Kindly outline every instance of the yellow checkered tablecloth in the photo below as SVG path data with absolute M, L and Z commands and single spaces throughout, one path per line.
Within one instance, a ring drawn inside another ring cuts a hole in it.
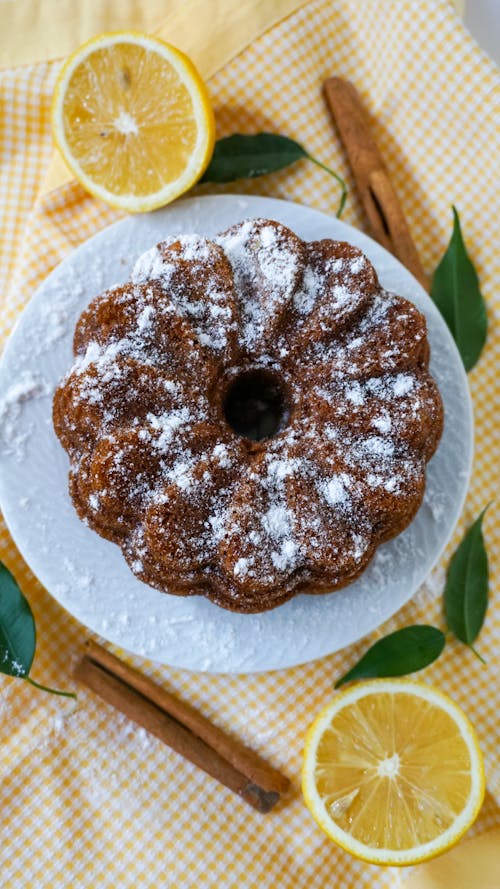
M 264 675 L 224 676 L 193 674 L 136 660 L 136 664 L 204 711 L 206 715 L 247 742 L 292 778 L 292 798 L 266 817 L 258 816 L 229 792 L 80 688 L 77 703 L 43 694 L 19 680 L 0 679 L 0 804 L 2 815 L 0 870 L 2 889 L 53 887 L 256 887 L 392 889 L 425 875 L 422 867 L 411 874 L 359 863 L 329 842 L 309 816 L 299 793 L 299 773 L 304 733 L 313 716 L 331 698 L 333 681 L 378 635 L 415 621 L 443 624 L 441 608 L 445 558 L 411 602 L 370 639 L 312 664 Z M 262 34 L 209 79 L 215 109 L 219 137 L 237 131 L 275 130 L 302 141 L 310 152 L 346 176 L 351 191 L 343 219 L 362 228 L 364 220 L 345 159 L 320 93 L 321 82 L 334 73 L 353 80 L 373 116 L 373 130 L 406 213 L 426 270 L 433 271 L 451 232 L 451 203 L 456 203 L 488 305 L 490 338 L 482 359 L 470 376 L 476 423 L 476 454 L 470 494 L 450 552 L 465 527 L 497 493 L 495 473 L 499 463 L 497 366 L 500 259 L 497 243 L 500 196 L 498 169 L 500 73 L 469 37 L 448 3 L 429 0 L 314 0 Z M 60 62 L 52 60 L 1 72 L 2 158 L 0 168 L 0 272 L 3 283 L 2 335 L 6 335 L 37 285 L 69 251 L 120 215 L 87 196 L 77 184 L 68 183 L 34 202 L 52 155 L 48 109 Z M 449 693 L 467 711 L 478 731 L 486 762 L 488 794 L 471 836 L 500 825 L 500 710 L 498 550 L 499 518 L 492 507 L 484 521 L 491 566 L 491 607 L 477 646 L 488 663 L 484 667 L 464 646 L 450 641 L 442 658 L 421 676 Z M 20 557 L 6 530 L 1 528 L 0 557 L 16 575 L 34 610 L 38 629 L 37 655 L 32 673 L 37 680 L 60 687 L 72 687 L 71 668 L 87 634 L 40 586 Z M 308 163 L 239 186 L 240 190 L 298 201 L 334 214 L 338 198 L 332 179 Z

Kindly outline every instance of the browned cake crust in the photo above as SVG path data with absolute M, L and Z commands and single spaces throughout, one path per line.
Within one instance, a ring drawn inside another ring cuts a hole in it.
M 81 315 L 74 336 L 75 363 L 56 391 L 53 408 L 54 428 L 70 459 L 70 492 L 79 516 L 101 535 L 119 544 L 132 571 L 144 582 L 175 595 L 202 594 L 224 608 L 242 612 L 258 612 L 273 608 L 299 592 L 319 593 L 345 586 L 363 573 L 377 546 L 405 529 L 419 508 L 424 493 L 426 464 L 440 441 L 443 421 L 442 403 L 435 383 L 428 372 L 429 350 L 424 317 L 409 301 L 381 289 L 373 266 L 356 247 L 333 240 L 305 243 L 280 223 L 262 219 L 246 221 L 211 239 L 188 234 L 164 241 L 138 259 L 131 282 L 100 294 Z

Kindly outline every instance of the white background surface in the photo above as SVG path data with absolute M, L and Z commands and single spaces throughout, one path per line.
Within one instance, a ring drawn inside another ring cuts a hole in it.
M 475 39 L 499 66 L 500 64 L 500 0 L 467 0 L 465 7 L 465 14 L 464 18 L 465 24 Z
M 466 376 L 452 337 L 428 295 L 396 259 L 359 231 L 325 214 L 293 203 L 258 197 L 216 196 L 180 201 L 156 213 L 127 218 L 98 234 L 72 253 L 44 282 L 22 316 L 6 348 L 0 371 L 0 412 L 5 440 L 0 456 L 0 500 L 7 523 L 25 559 L 46 588 L 82 623 L 123 648 L 167 664 L 204 671 L 243 672 L 280 668 L 311 660 L 339 649 L 360 638 L 393 614 L 412 596 L 439 557 L 461 511 L 469 477 L 472 446 L 472 421 Z M 244 616 L 224 611 L 202 597 L 180 598 L 163 594 L 141 583 L 129 570 L 118 547 L 91 531 L 77 517 L 67 492 L 68 457 L 55 437 L 50 416 L 54 387 L 72 363 L 72 335 L 77 318 L 90 299 L 109 285 L 126 280 L 137 256 L 166 235 L 190 231 L 211 235 L 242 219 L 259 215 L 281 220 L 306 239 L 337 237 L 358 245 L 373 261 L 383 285 L 412 300 L 427 316 L 432 358 L 431 368 L 441 390 L 445 406 L 445 430 L 438 450 L 429 465 L 425 500 L 415 520 L 401 536 L 380 547 L 364 575 L 344 590 L 320 596 L 300 595 L 271 612 Z M 12 397 L 18 385 L 31 377 L 34 395 L 20 402 Z

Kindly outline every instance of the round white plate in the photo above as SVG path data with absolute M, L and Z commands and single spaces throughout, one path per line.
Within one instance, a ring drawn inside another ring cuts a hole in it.
M 101 232 L 68 256 L 41 285 L 21 317 L 7 345 L 0 369 L 0 430 L 4 440 L 0 455 L 0 502 L 12 536 L 34 573 L 59 603 L 91 630 L 125 649 L 166 664 L 200 671 L 241 672 L 278 669 L 302 663 L 335 651 L 364 636 L 398 610 L 414 593 L 439 557 L 458 519 L 468 483 L 472 451 L 472 416 L 466 376 L 454 342 L 432 301 L 413 277 L 396 259 L 364 234 L 320 212 L 289 202 L 259 197 L 211 196 L 185 200 L 156 213 L 126 218 Z M 88 529 L 77 517 L 67 491 L 68 460 L 53 431 L 51 416 L 52 394 L 57 383 L 72 363 L 71 345 L 74 326 L 84 306 L 103 289 L 126 280 L 137 256 L 170 233 L 196 232 L 210 236 L 243 219 L 258 216 L 275 218 L 309 240 L 327 237 L 347 240 L 361 248 L 373 263 L 384 286 L 412 300 L 427 316 L 432 355 L 431 367 L 445 404 L 445 429 L 438 451 L 429 464 L 425 500 L 412 525 L 398 538 L 380 547 L 366 572 L 351 586 L 335 593 L 318 596 L 301 595 L 270 612 L 257 615 L 240 615 L 223 610 L 201 597 L 179 598 L 163 594 L 139 582 L 127 567 L 119 548 Z

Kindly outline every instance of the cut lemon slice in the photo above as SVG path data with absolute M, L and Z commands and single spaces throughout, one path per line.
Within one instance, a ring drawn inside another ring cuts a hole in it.
M 119 32 L 98 36 L 81 47 L 66 61 L 56 85 L 52 110 L 52 121 L 54 138 L 67 164 L 80 182 L 88 191 L 110 204 L 132 212 L 151 210 L 170 202 L 190 188 L 200 177 L 208 164 L 213 150 L 215 134 L 214 118 L 207 90 L 191 61 L 178 50 L 164 42 L 139 33 Z
M 339 694 L 319 715 L 308 732 L 304 757 L 302 784 L 305 801 L 320 827 L 339 845 L 358 858 L 383 865 L 409 865 L 434 857 L 454 845 L 477 817 L 484 795 L 484 769 L 475 731 L 463 711 L 444 694 L 426 685 L 407 680 L 377 680 L 358 684 Z

